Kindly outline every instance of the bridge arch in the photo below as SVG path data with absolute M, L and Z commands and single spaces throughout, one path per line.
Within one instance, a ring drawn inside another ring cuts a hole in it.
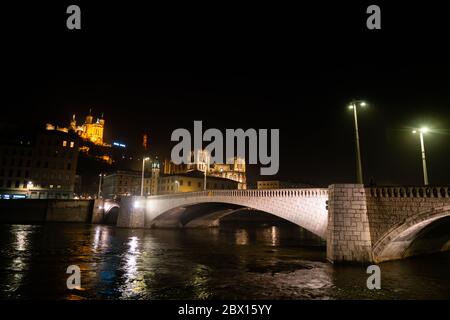
M 250 190 L 227 191 L 225 190 L 214 190 L 208 191 L 149 197 L 145 201 L 145 227 L 152 227 L 155 222 L 159 222 L 164 216 L 169 219 L 180 213 L 175 209 L 203 203 L 221 203 L 231 205 L 235 205 L 269 213 L 285 220 L 292 222 L 324 239 L 326 238 L 326 234 L 328 221 L 328 213 L 326 207 L 326 202 L 328 198 L 327 192 L 311 192 L 298 196 L 291 190 L 284 190 L 268 191 L 265 196 L 260 196 L 261 193 Z M 172 215 L 164 214 L 172 211 Z
M 405 258 L 408 257 L 408 250 L 415 241 L 427 227 L 444 220 L 445 219 L 450 217 L 450 206 L 448 205 L 419 213 L 393 226 L 382 238 L 377 241 L 373 247 L 373 257 L 376 262 L 381 262 L 389 260 Z
M 232 204 L 224 203 L 211 202 L 209 203 L 202 203 L 188 204 L 170 209 L 167 211 L 163 212 L 157 217 L 151 221 L 150 227 L 165 228 L 175 228 L 179 227 L 188 228 L 202 228 L 218 226 L 220 219 L 236 212 L 245 210 L 250 208 Z
M 104 212 L 103 217 L 101 222 L 105 224 L 107 224 L 116 225 L 119 213 L 120 205 L 116 202 L 112 200 L 105 200 L 104 205 Z

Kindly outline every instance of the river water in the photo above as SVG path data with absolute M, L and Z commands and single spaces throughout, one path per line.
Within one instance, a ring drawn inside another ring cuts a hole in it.
M 0 299 L 218 299 L 450 299 L 450 252 L 381 264 L 381 290 L 369 290 L 366 286 L 366 266 L 335 266 L 326 262 L 325 245 L 300 228 L 290 225 L 282 225 L 229 223 L 219 228 L 197 230 L 139 230 L 121 229 L 110 226 L 81 224 L 9 225 L 0 225 Z M 68 290 L 66 284 L 68 265 L 78 265 L 81 270 L 81 290 Z

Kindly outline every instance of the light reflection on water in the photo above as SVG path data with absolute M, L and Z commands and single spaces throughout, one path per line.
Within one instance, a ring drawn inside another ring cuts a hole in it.
M 448 299 L 450 295 L 450 281 L 448 275 L 450 268 L 450 253 L 435 256 L 382 264 L 382 290 L 375 292 L 366 289 L 366 266 L 333 266 L 325 261 L 325 250 L 323 243 L 297 227 L 278 225 L 228 225 L 218 228 L 199 230 L 131 230 L 98 225 L 61 224 L 33 225 L 0 225 L 0 298 L 79 299 L 247 299 L 397 299 L 401 298 L 426 299 Z M 69 291 L 65 286 L 67 265 L 78 264 L 82 271 L 82 290 Z

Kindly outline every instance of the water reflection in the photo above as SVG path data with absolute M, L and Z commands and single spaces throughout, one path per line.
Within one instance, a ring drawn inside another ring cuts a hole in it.
M 10 257 L 7 265 L 5 271 L 6 272 L 5 281 L 6 286 L 5 290 L 8 297 L 15 296 L 21 287 L 29 267 L 28 260 L 31 253 L 30 235 L 31 231 L 34 227 L 26 225 L 18 225 L 14 226 L 11 226 L 9 231 L 12 239 L 13 239 L 9 246 L 10 250 L 8 250 L 8 243 L 3 244 L 7 250 L 6 255 Z
M 140 253 L 139 249 L 140 243 L 138 236 L 133 236 L 128 239 L 128 244 L 127 242 L 128 249 L 124 257 L 124 271 L 123 280 L 124 284 L 121 289 L 122 293 L 121 298 L 128 299 L 138 296 L 146 290 L 146 286 L 143 275 L 139 268 L 140 266 L 138 260 L 140 257 Z
M 16 230 L 11 232 L 13 233 L 11 234 L 15 234 L 16 238 L 15 245 L 15 249 L 19 251 L 23 251 L 27 250 L 27 247 L 29 243 L 28 239 L 29 231 L 30 230 Z
M 367 276 L 365 266 L 335 266 L 326 262 L 323 243 L 297 227 L 277 225 L 230 225 L 215 229 L 197 230 L 130 230 L 104 226 L 68 224 L 50 224 L 43 226 L 16 226 L 0 225 L 0 298 L 89 299 L 311 299 L 350 299 L 450 298 L 450 280 L 447 273 L 450 268 L 450 253 L 424 258 L 413 259 L 383 264 L 382 290 L 373 293 L 365 287 Z M 65 287 L 67 266 L 72 264 L 79 265 L 82 271 L 82 290 L 70 291 Z
M 237 229 L 235 235 L 235 243 L 238 245 L 247 245 L 249 242 L 249 237 L 248 232 L 244 229 Z
M 266 242 L 272 246 L 278 246 L 280 242 L 279 227 L 275 226 L 271 226 L 271 227 L 264 228 L 261 233 L 257 234 L 259 236 L 258 240 Z

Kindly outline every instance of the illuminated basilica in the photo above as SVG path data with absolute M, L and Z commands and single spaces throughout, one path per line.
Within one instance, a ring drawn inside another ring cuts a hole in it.
M 108 147 L 112 145 L 103 142 L 103 137 L 105 122 L 103 115 L 99 118 L 97 118 L 95 122 L 90 109 L 89 115 L 86 116 L 84 124 L 78 126 L 75 117 L 75 113 L 70 122 L 69 127 L 60 127 L 49 124 L 46 125 L 47 130 L 56 130 L 66 132 L 72 131 L 74 132 L 83 139 L 89 141 L 94 144 L 100 146 L 104 146 Z

